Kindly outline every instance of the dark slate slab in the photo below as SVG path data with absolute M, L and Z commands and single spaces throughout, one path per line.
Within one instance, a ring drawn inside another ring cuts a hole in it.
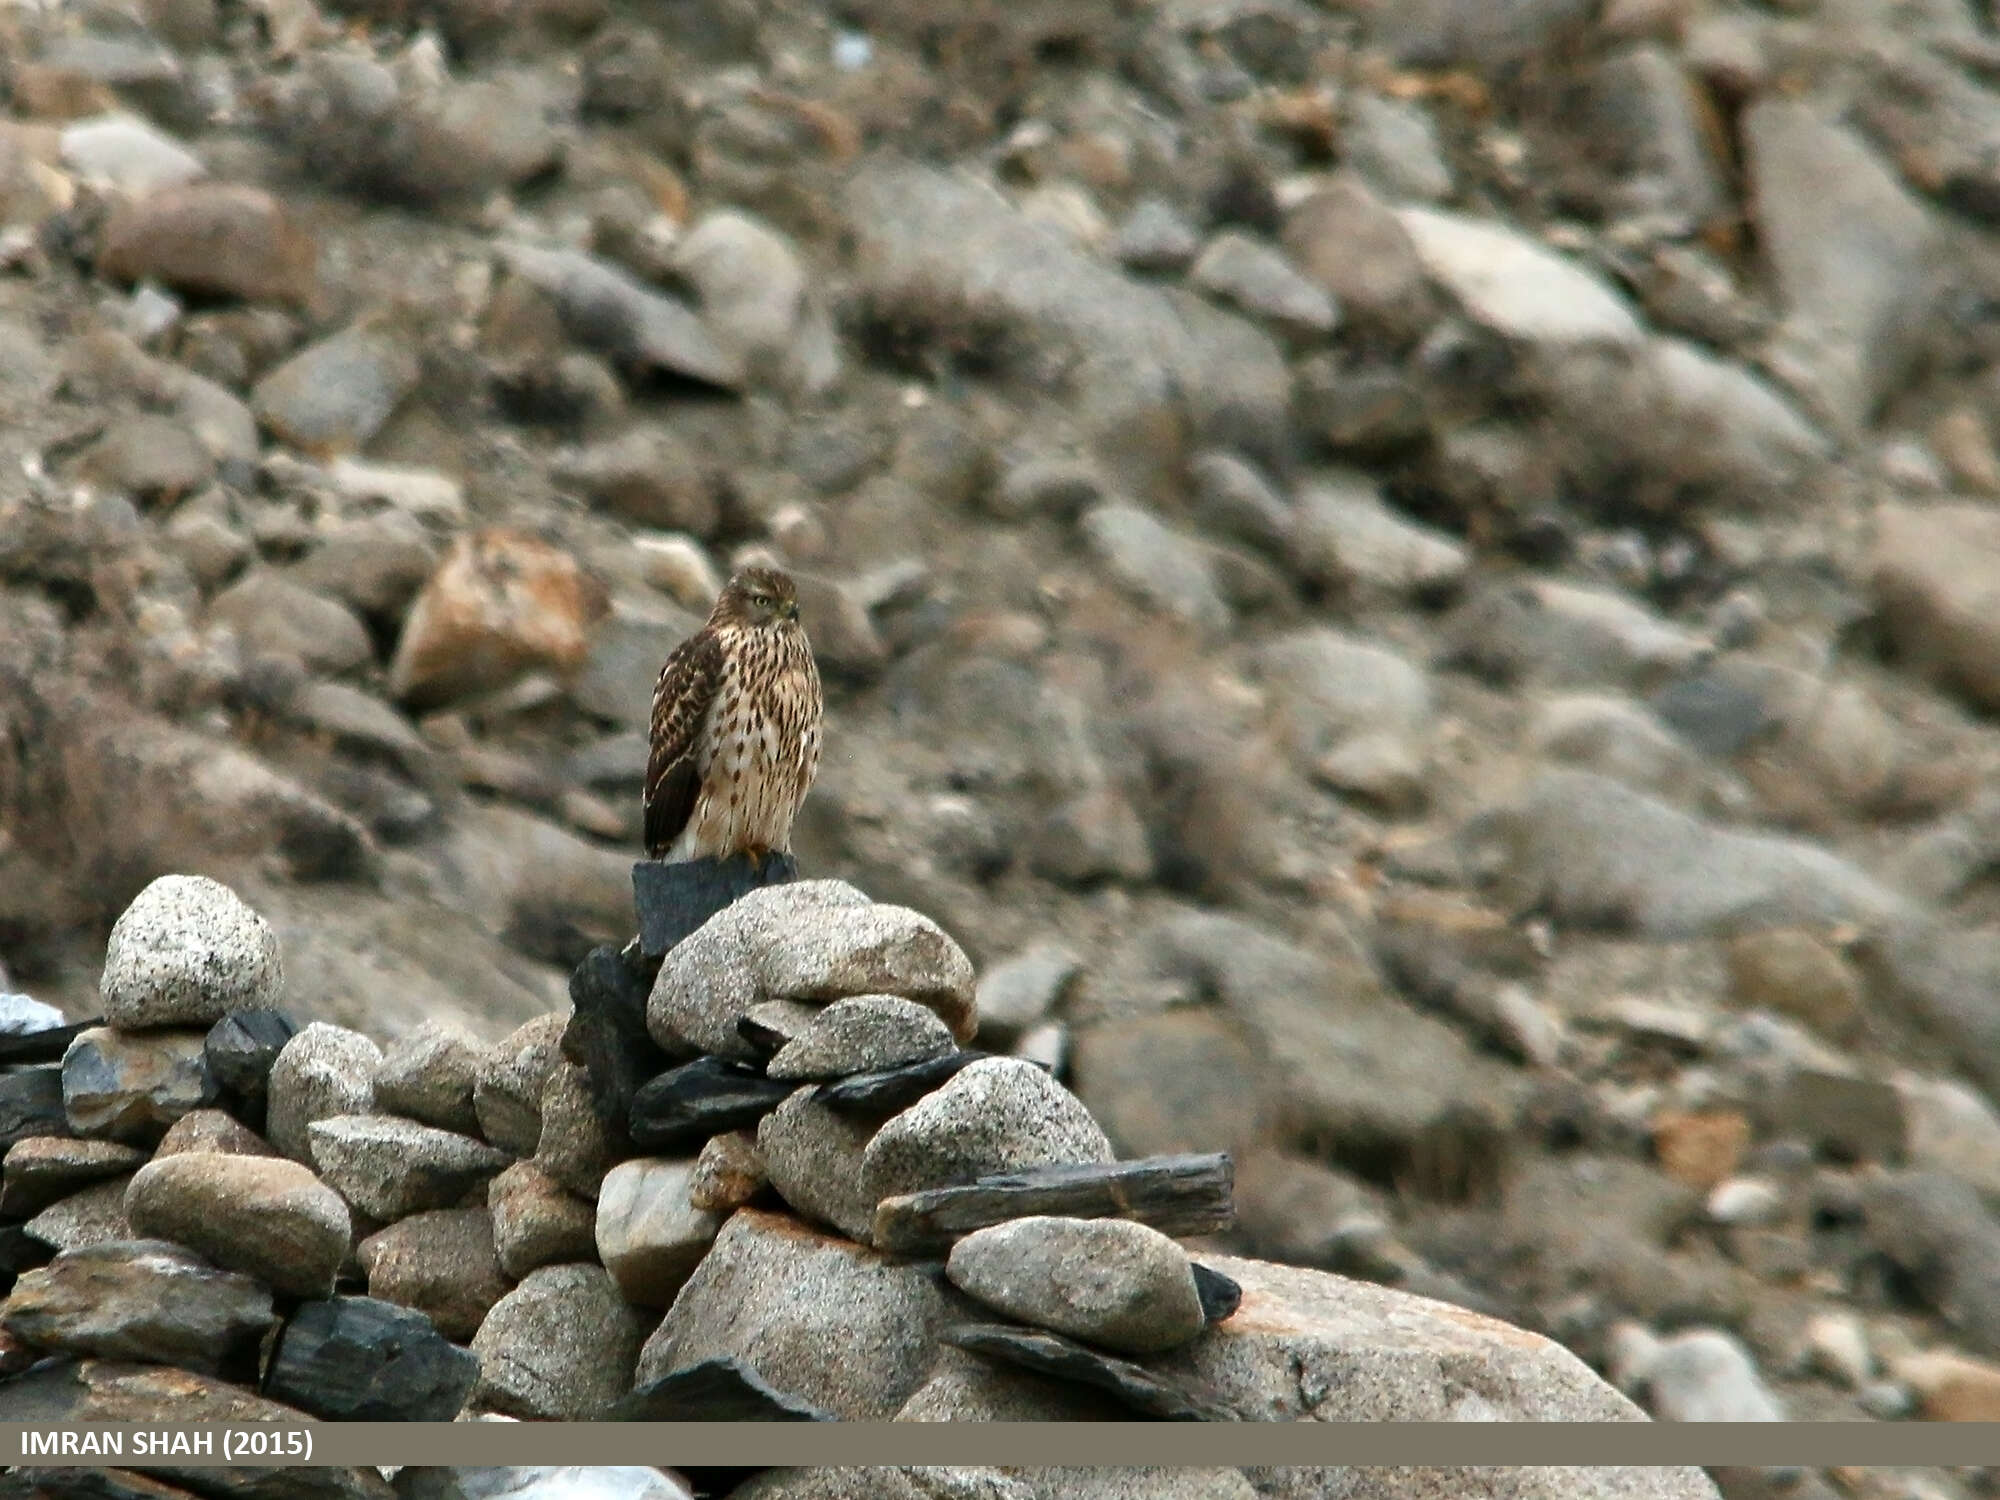
M 971 1183 L 887 1198 L 877 1208 L 873 1229 L 877 1249 L 903 1256 L 942 1255 L 962 1236 L 985 1227 L 1032 1215 L 1132 1219 L 1177 1237 L 1218 1233 L 1233 1227 L 1233 1162 L 1227 1153 L 1160 1156 L 1112 1163 L 1051 1165 L 983 1177 Z
M 0 1065 L 12 1065 L 59 1062 L 71 1041 L 83 1031 L 104 1024 L 99 1018 L 73 1024 L 24 1033 L 0 1033 Z
M 847 1115 L 886 1117 L 900 1112 L 943 1085 L 964 1068 L 993 1054 L 976 1050 L 959 1050 L 892 1069 L 856 1074 L 821 1086 L 816 1098 L 834 1112 Z
M 944 1332 L 944 1341 L 991 1360 L 1071 1383 L 1103 1391 L 1140 1416 L 1173 1421 L 1237 1421 L 1242 1419 L 1205 1386 L 1191 1380 L 1159 1374 L 1057 1334 L 1005 1324 L 970 1324 Z
M 60 1066 L 39 1066 L 0 1074 L 0 1151 L 10 1147 L 20 1140 L 35 1136 L 73 1136 L 64 1111 Z
M 341 1296 L 303 1303 L 281 1335 L 264 1389 L 267 1397 L 330 1420 L 448 1422 L 458 1415 L 481 1368 L 478 1355 L 445 1339 L 421 1312 L 367 1296 Z
M 240 1118 L 254 1129 L 264 1128 L 268 1076 L 278 1054 L 300 1028 L 295 1018 L 276 1009 L 246 1009 L 230 1012 L 212 1026 L 204 1042 L 204 1053 L 210 1072 Z
M 795 1395 L 776 1389 L 754 1368 L 737 1356 L 715 1356 L 637 1387 L 613 1409 L 610 1420 L 647 1422 L 662 1421 L 833 1421 L 837 1418 Z
M 798 879 L 798 869 L 793 855 L 770 855 L 760 864 L 747 855 L 671 863 L 655 860 L 639 861 L 633 868 L 634 893 L 642 952 L 649 958 L 661 957 L 719 912 L 753 890 Z
M 756 1067 L 710 1055 L 672 1069 L 654 1078 L 636 1091 L 629 1116 L 629 1133 L 632 1143 L 642 1151 L 692 1151 L 713 1136 L 753 1125 L 797 1089 L 798 1084 L 765 1078 Z
M 1205 1320 L 1211 1324 L 1226 1320 L 1240 1307 L 1243 1295 L 1241 1286 L 1228 1276 L 1197 1261 L 1190 1261 L 1191 1268 Z
M 650 988 L 643 959 L 634 951 L 606 946 L 595 948 L 571 974 L 569 988 L 573 1009 L 560 1043 L 564 1057 L 586 1070 L 593 1108 L 613 1153 L 623 1155 L 631 1146 L 628 1125 L 635 1097 L 642 1085 L 668 1067 L 669 1059 L 646 1030 L 645 1011 Z

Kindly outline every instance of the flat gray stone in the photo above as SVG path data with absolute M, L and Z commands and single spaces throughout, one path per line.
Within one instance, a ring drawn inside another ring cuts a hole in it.
M 469 1192 L 509 1164 L 508 1155 L 476 1139 L 390 1116 L 340 1115 L 314 1121 L 307 1129 L 314 1162 L 323 1177 L 348 1203 L 372 1220 L 386 1224 L 421 1211 L 456 1206 Z
M 177 1118 L 213 1103 L 219 1093 L 204 1052 L 205 1032 L 161 1030 L 131 1034 L 101 1027 L 80 1033 L 65 1051 L 61 1074 L 64 1109 L 70 1128 L 81 1136 L 117 1140 L 143 1146 L 153 1146 Z
M 893 995 L 872 995 L 836 1001 L 825 1007 L 807 1028 L 778 1051 L 765 1066 L 767 1077 L 786 1080 L 823 1080 L 888 1069 L 942 1055 L 954 1049 L 953 1035 L 931 1009 Z
M 374 1108 L 373 1079 L 383 1057 L 373 1041 L 355 1031 L 317 1021 L 303 1028 L 284 1046 L 273 1063 L 267 1084 L 266 1134 L 272 1144 L 294 1161 L 311 1162 L 312 1152 L 308 1128 L 314 1121 L 335 1116 L 366 1114 Z
M 490 1309 L 470 1345 L 481 1360 L 481 1374 L 470 1401 L 473 1406 L 523 1418 L 569 1421 L 601 1420 L 630 1388 L 643 1333 L 637 1314 L 621 1299 L 609 1274 L 599 1266 L 574 1264 L 544 1267 L 532 1272 Z
M 1115 1156 L 1109 1141 L 1081 1102 L 1035 1065 L 1016 1059 L 994 1058 L 971 1064 L 943 1086 L 884 1123 L 864 1152 L 861 1179 L 865 1193 L 876 1202 L 890 1196 L 968 1182 L 985 1175 L 1049 1163 L 1110 1161 Z
M 135 1237 L 125 1211 L 125 1194 L 132 1177 L 127 1173 L 75 1191 L 32 1217 L 24 1227 L 28 1235 L 62 1252 Z
M 732 1216 L 646 1346 L 636 1376 L 640 1385 L 714 1357 L 735 1355 L 781 1388 L 846 1420 L 884 1420 L 893 1414 L 923 1380 L 935 1356 L 938 1335 L 951 1316 L 946 1294 L 922 1267 L 891 1262 L 846 1240 L 818 1233 L 789 1216 L 744 1208 Z
M 666 1308 L 713 1243 L 722 1222 L 722 1216 L 693 1207 L 688 1196 L 694 1165 L 692 1160 L 637 1158 L 620 1163 L 605 1174 L 598 1196 L 595 1229 L 595 1251 L 626 1301 L 643 1307 Z
M 143 1151 L 123 1143 L 49 1136 L 23 1138 L 5 1151 L 4 1173 L 0 1177 L 0 1217 L 25 1218 L 86 1185 L 133 1171 L 147 1159 Z
M 107 1023 L 127 1029 L 161 1026 L 210 1026 L 231 1010 L 276 1007 L 283 1001 L 284 976 L 277 938 L 267 922 L 225 886 L 206 877 L 173 875 L 156 878 L 132 901 L 111 929 L 99 986 Z
M 23 1273 L 0 1308 L 0 1328 L 37 1350 L 83 1356 L 170 1364 L 210 1374 L 240 1361 L 277 1322 L 270 1290 L 247 1274 L 218 1270 L 182 1247 L 165 1241 L 112 1242 L 64 1252 L 45 1267 Z
M 345 1202 L 303 1165 L 282 1158 L 190 1153 L 153 1161 L 135 1174 L 125 1194 L 125 1209 L 136 1234 L 171 1240 L 194 1250 L 218 1266 L 247 1273 L 282 1292 L 302 1297 L 327 1296 L 350 1247 L 353 1225 Z
M 1631 347 L 1641 343 L 1643 332 L 1628 303 L 1599 278 L 1550 249 L 1503 225 L 1433 208 L 1409 206 L 1398 211 L 1401 223 L 1412 239 L 1427 273 L 1452 294 L 1473 318 L 1491 330 L 1531 347 L 1556 351 L 1593 346 Z
M 975 1231 L 953 1246 L 946 1273 L 962 1291 L 1012 1318 L 1123 1352 L 1145 1354 L 1173 1348 L 1201 1334 L 1206 1322 L 1188 1257 L 1177 1243 L 1153 1228 L 1127 1220 L 1033 1216 Z

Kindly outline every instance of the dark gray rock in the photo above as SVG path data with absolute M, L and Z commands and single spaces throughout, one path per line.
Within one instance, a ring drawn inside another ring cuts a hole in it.
M 62 1024 L 59 1013 L 54 1013 L 57 1019 L 52 1025 L 14 1031 L 0 1030 L 0 1064 L 10 1067 L 31 1064 L 59 1062 L 69 1044 L 80 1033 L 103 1025 L 102 1017 L 72 1024 Z M 7 1000 L 19 1000 L 39 1006 L 23 996 L 0 996 L 0 1006 Z
M 704 1057 L 665 1072 L 641 1087 L 634 1096 L 628 1126 L 631 1141 L 642 1150 L 662 1153 L 694 1149 L 711 1136 L 752 1125 L 790 1096 L 795 1086 L 779 1080 L 766 1079 L 758 1068 L 721 1057 Z
M 277 1058 L 299 1029 L 294 1019 L 282 1011 L 248 1008 L 225 1016 L 210 1029 L 204 1048 L 209 1067 L 223 1095 L 254 1128 L 261 1128 L 266 1119 L 268 1079 Z
M 638 956 L 606 945 L 593 949 L 571 974 L 568 986 L 573 1007 L 560 1043 L 563 1057 L 586 1070 L 592 1102 L 612 1149 L 621 1151 L 630 1146 L 629 1125 L 634 1097 L 643 1084 L 668 1068 L 668 1058 L 647 1032 L 645 1021 L 648 987 Z
M 1060 1335 L 999 1324 L 971 1324 L 948 1331 L 943 1338 L 952 1345 L 989 1359 L 1107 1393 L 1137 1416 L 1161 1420 L 1186 1421 L 1236 1421 L 1240 1417 L 1197 1381 L 1160 1375 L 1129 1361 L 1114 1358 Z
M 0 1147 L 10 1147 L 23 1139 L 45 1135 L 68 1136 L 71 1132 L 64 1107 L 62 1068 L 55 1066 L 25 1068 L 0 1074 Z
M 1225 1321 L 1235 1313 L 1241 1304 L 1243 1293 L 1239 1282 L 1195 1260 L 1191 1266 L 1204 1318 L 1210 1325 Z
M 608 1420 L 657 1422 L 758 1421 L 836 1421 L 835 1416 L 772 1386 L 756 1369 L 735 1356 L 720 1356 L 690 1365 L 655 1380 L 640 1384 L 614 1408 Z
M 579 251 L 514 244 L 501 247 L 507 267 L 553 300 L 570 335 L 617 362 L 639 369 L 680 376 L 728 389 L 740 388 L 747 376 L 742 355 L 722 347 L 691 308 L 644 285 L 626 273 Z
M 989 1058 L 991 1054 L 975 1050 L 953 1051 L 879 1072 L 860 1073 L 822 1086 L 815 1096 L 828 1109 L 836 1113 L 877 1120 L 902 1111 L 937 1090 L 972 1064 Z
M 177 1245 L 155 1240 L 106 1243 L 64 1252 L 43 1268 L 22 1273 L 0 1311 L 0 1328 L 37 1349 L 79 1356 L 166 1363 L 210 1374 L 254 1372 L 256 1346 L 276 1321 L 270 1291 L 248 1275 L 219 1270 Z
M 984 1177 L 963 1186 L 939 1188 L 882 1200 L 875 1210 L 873 1242 L 884 1251 L 911 1256 L 943 1253 L 964 1234 L 1028 1215 L 1058 1215 L 1074 1218 L 1125 1217 L 1180 1238 L 1224 1232 L 1233 1226 L 1231 1157 L 1218 1153 L 1096 1164 L 1046 1166 Z
M 475 1354 L 444 1339 L 422 1313 L 369 1297 L 344 1296 L 304 1303 L 286 1324 L 263 1387 L 270 1397 L 329 1420 L 447 1422 L 458 1414 L 477 1377 L 480 1363 Z

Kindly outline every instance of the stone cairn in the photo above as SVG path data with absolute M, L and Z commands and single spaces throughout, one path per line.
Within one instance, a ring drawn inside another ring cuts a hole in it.
M 287 1015 L 279 945 L 270 926 L 221 883 L 170 875 L 148 885 L 113 927 L 102 973 L 102 1019 L 76 1025 L 24 996 L 0 1005 L 0 1412 L 0 1420 L 205 1419 L 823 1419 L 896 1415 L 921 1385 L 946 1417 L 964 1414 L 936 1370 L 1009 1371 L 1035 1415 L 1236 1417 L 1201 1380 L 1139 1363 L 1197 1341 L 1239 1305 L 1238 1282 L 1191 1259 L 1178 1240 L 1231 1223 L 1231 1164 L 1224 1154 L 1118 1162 L 1103 1130 L 1043 1063 L 970 1049 L 978 1025 L 972 964 L 935 922 L 834 880 L 799 880 L 787 860 L 767 869 L 641 865 L 635 874 L 641 936 L 591 953 L 571 976 L 572 1012 L 539 1017 L 494 1046 L 428 1023 L 383 1050 L 360 1033 Z M 348 1471 L 348 1493 L 380 1493 L 370 1471 Z

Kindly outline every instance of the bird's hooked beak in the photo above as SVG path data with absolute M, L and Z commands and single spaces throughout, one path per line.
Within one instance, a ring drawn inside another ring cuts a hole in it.
M 795 600 L 784 605 L 783 614 L 787 620 L 796 621 L 800 618 L 800 606 Z

